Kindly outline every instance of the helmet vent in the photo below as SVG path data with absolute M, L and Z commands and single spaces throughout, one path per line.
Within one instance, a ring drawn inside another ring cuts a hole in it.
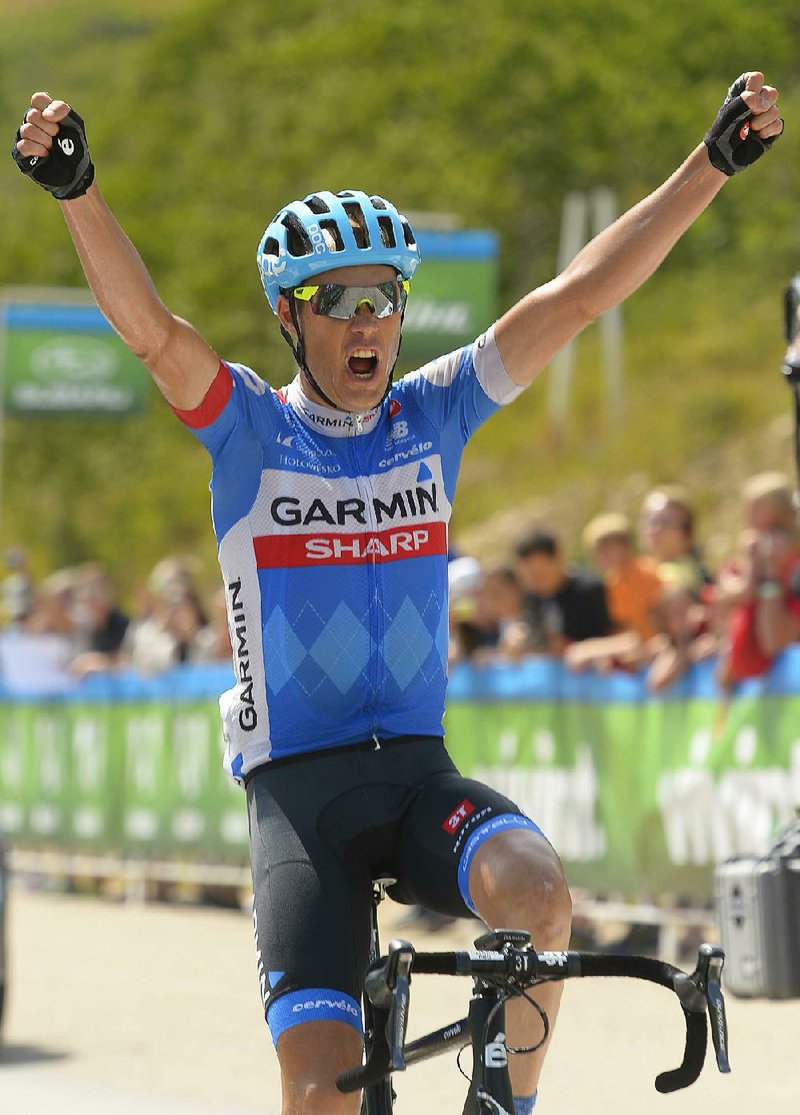
M 328 205 L 323 199 L 316 195 L 312 195 L 305 199 L 305 203 L 312 212 L 317 215 L 330 212 L 330 208 Z
M 397 247 L 394 227 L 390 216 L 378 216 L 377 220 L 381 231 L 381 243 L 383 247 L 391 249 Z
M 277 239 L 274 237 L 268 237 L 264 243 L 262 251 L 265 256 L 278 256 L 279 252 L 279 245 Z
M 376 195 L 370 197 L 370 201 L 375 209 L 385 210 L 387 209 L 387 205 L 384 199 Z
M 410 225 L 404 217 L 401 217 L 401 222 L 406 246 L 411 247 L 415 246 L 416 241 Z
M 361 206 L 356 202 L 350 202 L 343 205 L 345 211 L 352 229 L 357 247 L 361 249 L 366 249 L 370 247 L 369 232 L 365 217 Z
M 295 258 L 312 254 L 313 248 L 310 238 L 301 221 L 296 214 L 290 212 L 285 214 L 282 222 L 287 230 L 287 251 Z
M 326 241 L 330 251 L 343 251 L 345 247 L 340 231 L 334 219 L 324 220 L 319 222 L 321 228 L 326 234 Z M 331 248 L 331 241 L 333 245 Z

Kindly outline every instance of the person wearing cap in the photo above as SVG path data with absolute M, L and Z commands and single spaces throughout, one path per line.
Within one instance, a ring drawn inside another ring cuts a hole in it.
M 655 635 L 656 630 L 651 614 L 660 596 L 662 585 L 654 560 L 636 553 L 630 519 L 621 513 L 604 513 L 593 518 L 584 529 L 582 539 L 584 548 L 605 580 L 609 609 L 615 629 L 634 631 L 643 642 Z
M 480 424 L 522 392 L 573 335 L 641 285 L 729 179 L 763 154 L 783 130 L 774 89 L 753 71 L 734 82 L 705 138 L 668 180 L 585 247 L 561 275 L 525 296 L 479 338 L 393 384 L 405 307 L 420 256 L 411 225 L 385 197 L 356 190 L 318 191 L 279 209 L 260 241 L 256 258 L 263 289 L 299 371 L 280 393 L 246 367 L 221 359 L 197 329 L 168 310 L 99 191 L 81 117 L 64 102 L 36 92 L 11 150 L 20 170 L 57 198 L 96 300 L 116 330 L 147 366 L 166 399 L 211 455 L 213 517 L 226 589 L 236 683 L 221 699 L 228 770 L 248 791 L 259 986 L 282 1070 L 282 1115 L 356 1115 L 361 1099 L 335 1089 L 336 1074 L 362 1060 L 360 995 L 368 956 L 372 874 L 389 869 L 407 901 L 529 931 L 538 949 L 563 949 L 569 941 L 571 902 L 560 859 L 535 822 L 503 795 L 461 776 L 444 750 L 442 728 L 447 671 L 447 530 L 462 450 Z M 531 1115 L 547 1041 L 530 1056 L 510 1059 L 515 1115 Z M 540 1021 L 523 1001 L 508 1007 L 509 1044 L 520 1046 L 540 1042 Z M 554 1024 L 561 987 L 548 983 L 536 999 Z
M 593 518 L 584 529 L 582 536 L 583 547 L 603 576 L 612 630 L 609 635 L 589 639 L 571 646 L 566 651 L 565 662 L 572 669 L 581 671 L 591 667 L 601 672 L 607 672 L 615 668 L 629 670 L 638 667 L 647 656 L 647 644 L 656 634 L 653 612 L 660 598 L 662 582 L 651 559 L 636 554 L 630 522 L 626 516 L 619 513 L 604 513 Z

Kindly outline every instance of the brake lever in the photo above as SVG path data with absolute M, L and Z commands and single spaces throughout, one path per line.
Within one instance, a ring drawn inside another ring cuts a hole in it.
M 393 1071 L 405 1070 L 404 1046 L 407 1028 L 410 993 L 410 976 L 414 953 L 411 945 L 398 950 L 392 1001 L 386 1025 L 386 1037 L 390 1052 L 390 1062 Z
M 365 991 L 375 1007 L 386 1012 L 385 1036 L 392 1071 L 400 1071 L 406 1068 L 403 1050 L 407 1028 L 411 969 L 415 953 L 413 946 L 408 942 L 400 939 L 390 941 L 385 962 L 368 973 L 365 979 Z
M 724 999 L 721 986 L 721 976 L 725 958 L 724 950 L 719 946 L 704 944 L 698 949 L 698 965 L 690 979 L 703 995 L 707 1006 L 718 1070 L 723 1074 L 731 1071 L 728 1053 L 728 1034 Z

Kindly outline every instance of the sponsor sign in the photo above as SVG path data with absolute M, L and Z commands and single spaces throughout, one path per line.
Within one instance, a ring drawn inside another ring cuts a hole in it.
M 418 229 L 417 235 L 423 262 L 413 280 L 404 320 L 401 360 L 403 369 L 408 370 L 471 342 L 494 321 L 497 310 L 498 237 L 489 230 L 469 230 L 446 232 Z
M 2 308 L 2 351 L 4 404 L 9 412 L 17 414 L 57 414 L 84 413 L 108 415 L 125 415 L 142 411 L 150 389 L 150 377 L 142 364 L 127 348 L 95 306 L 46 303 L 8 303 Z

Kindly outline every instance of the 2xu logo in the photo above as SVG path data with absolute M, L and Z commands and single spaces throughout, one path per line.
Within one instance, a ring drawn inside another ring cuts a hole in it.
M 441 826 L 444 831 L 453 836 L 458 830 L 463 822 L 470 814 L 474 812 L 474 806 L 468 799 L 464 799 L 456 808 Z
M 566 965 L 568 958 L 565 952 L 548 951 L 539 954 L 539 960 L 544 964 L 550 967 L 562 967 Z

